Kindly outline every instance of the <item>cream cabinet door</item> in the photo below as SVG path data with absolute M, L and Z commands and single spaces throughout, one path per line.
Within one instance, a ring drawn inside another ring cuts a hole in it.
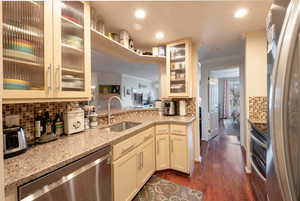
M 55 0 L 53 12 L 54 20 L 54 33 L 59 33 L 54 35 L 54 78 L 53 82 L 54 88 L 54 98 L 89 98 L 91 93 L 91 56 L 90 33 L 90 7 L 88 3 L 81 1 L 69 1 Z
M 170 138 L 171 164 L 171 169 L 177 170 L 183 172 L 188 173 L 188 162 L 187 145 L 187 141 L 185 136 L 179 136 L 171 135 Z
M 52 1 L 1 1 L 0 3 L 2 6 L 1 11 L 3 14 L 3 18 L 0 18 L 1 22 L 1 28 L 4 32 L 0 36 L 2 40 L 3 66 L 3 103 L 22 102 L 27 102 L 23 100 L 31 99 L 48 98 L 52 96 L 52 88 L 51 84 L 53 76 L 52 53 Z
M 142 187 L 150 177 L 151 177 L 155 170 L 155 154 L 154 147 L 155 147 L 154 143 L 154 139 L 152 139 L 147 141 L 140 147 L 140 151 L 138 154 L 138 164 L 139 162 L 138 172 L 137 176 L 138 188 Z
M 123 157 L 113 163 L 113 189 L 114 201 L 129 201 L 134 197 L 137 190 L 137 174 L 138 158 L 136 152 L 132 151 L 134 152 L 130 153 Z
M 157 135 L 156 138 L 156 170 L 161 170 L 170 168 L 170 148 L 169 139 L 169 135 Z

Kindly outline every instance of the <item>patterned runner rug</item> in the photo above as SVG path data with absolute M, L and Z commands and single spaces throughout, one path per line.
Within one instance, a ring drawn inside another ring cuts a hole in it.
M 180 185 L 176 184 L 172 182 L 161 178 L 157 176 L 152 176 L 148 182 L 146 184 L 140 191 L 133 200 L 134 201 L 202 201 L 203 194 L 199 191 Z

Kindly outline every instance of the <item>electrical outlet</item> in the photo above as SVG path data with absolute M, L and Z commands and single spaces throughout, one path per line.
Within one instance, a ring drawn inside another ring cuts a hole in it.
M 10 116 L 6 116 L 5 119 L 5 124 L 7 127 L 18 126 L 20 125 L 20 116 L 18 115 L 8 115 Z

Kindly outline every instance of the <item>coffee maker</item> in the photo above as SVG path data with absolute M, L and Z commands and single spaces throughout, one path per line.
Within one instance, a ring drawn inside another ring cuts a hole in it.
M 171 100 L 166 100 L 165 102 L 164 100 L 163 108 L 164 106 L 163 110 L 163 114 L 166 116 L 174 116 L 178 113 L 176 111 L 177 105 L 176 107 L 176 102 Z

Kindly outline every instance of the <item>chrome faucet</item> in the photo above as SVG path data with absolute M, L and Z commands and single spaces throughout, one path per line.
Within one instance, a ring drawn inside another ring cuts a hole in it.
M 111 96 L 108 100 L 108 125 L 111 125 L 111 101 L 114 99 L 120 100 L 119 101 L 122 108 L 122 99 L 118 96 Z

